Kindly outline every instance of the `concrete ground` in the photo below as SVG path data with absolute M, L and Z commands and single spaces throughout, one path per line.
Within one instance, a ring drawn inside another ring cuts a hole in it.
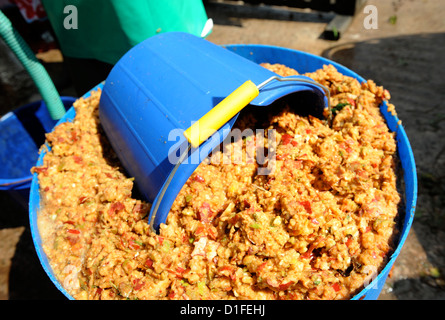
M 329 58 L 350 68 L 365 78 L 370 78 L 390 91 L 399 116 L 410 140 L 416 160 L 419 192 L 415 218 L 411 231 L 380 297 L 381 300 L 434 299 L 445 299 L 445 143 L 443 138 L 445 131 L 445 63 L 443 57 L 445 50 L 445 2 L 441 0 L 368 0 L 367 4 L 375 5 L 378 11 L 378 29 L 366 29 L 363 22 L 368 15 L 360 11 L 338 41 L 324 40 L 320 35 L 334 15 L 330 13 L 319 14 L 306 10 L 298 10 L 281 7 L 260 7 L 236 6 L 241 2 L 206 1 L 207 14 L 216 23 L 208 40 L 218 44 L 242 43 L 249 44 L 255 43 L 281 46 L 304 51 Z M 6 193 L 0 193 L 2 207 L 0 217 L 0 299 L 57 299 L 63 297 L 52 284 L 41 268 L 32 243 L 26 209 L 10 199 Z M 8 53 L 6 48 L 0 41 L 0 71 L 10 73 L 17 88 L 2 89 L 1 105 L 5 108 L 5 101 L 13 105 L 19 105 L 39 98 L 23 71 Z M 60 54 L 55 50 L 39 56 L 57 80 L 61 94 L 74 95 L 62 65 Z

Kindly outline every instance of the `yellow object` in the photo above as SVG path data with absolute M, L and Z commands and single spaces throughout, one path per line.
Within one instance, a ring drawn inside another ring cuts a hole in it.
M 183 133 L 193 148 L 196 148 L 232 118 L 246 106 L 259 94 L 259 90 L 255 84 L 252 81 L 248 80 L 234 91 L 202 117 Z

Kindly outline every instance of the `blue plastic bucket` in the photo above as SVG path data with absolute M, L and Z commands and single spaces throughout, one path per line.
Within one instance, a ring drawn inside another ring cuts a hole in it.
M 29 193 L 32 177 L 30 170 L 36 163 L 40 146 L 45 142 L 45 133 L 50 132 L 53 128 L 57 121 L 51 118 L 44 101 L 37 101 L 20 107 L 15 110 L 9 112 L 0 118 L 0 190 L 8 192 L 15 200 L 25 207 L 28 207 Z M 72 97 L 60 97 L 66 110 L 71 107 L 76 98 Z
M 399 118 L 387 112 L 387 104 L 382 104 L 381 109 L 390 129 L 396 133 L 397 139 L 398 153 L 403 169 L 404 188 L 405 210 L 400 212 L 403 225 L 396 247 L 387 264 L 375 279 L 352 299 L 359 299 L 374 300 L 378 298 L 388 275 L 405 241 L 412 224 L 417 197 L 417 179 L 415 163 L 410 144 L 402 125 L 398 124 Z M 364 82 L 363 78 L 343 66 L 324 58 L 298 51 L 284 48 L 262 45 L 226 45 L 227 49 L 256 63 L 266 62 L 284 64 L 297 70 L 301 73 L 314 71 L 321 68 L 326 64 L 332 64 L 343 74 L 353 77 Z M 38 256 L 45 271 L 56 286 L 67 298 L 73 299 L 56 279 L 48 260 L 43 250 L 40 235 L 37 226 L 37 218 L 40 200 L 37 173 L 32 179 L 29 209 L 31 228 L 34 243 Z M 59 122 L 71 121 L 75 116 L 75 112 L 72 107 Z M 41 153 L 36 165 L 42 165 L 45 152 Z M 93 91 L 104 86 L 99 85 L 84 96 L 89 96 Z M 137 96 L 139 92 L 133 92 Z M 152 143 L 158 143 L 157 139 Z M 164 176 L 168 176 L 168 171 Z
M 131 176 L 136 177 L 136 186 L 145 199 L 153 204 L 149 216 L 150 226 L 155 230 L 159 230 L 159 226 L 166 221 L 170 209 L 181 188 L 205 157 L 225 139 L 237 119 L 236 114 L 197 148 L 192 148 L 183 162 L 179 164 L 179 156 L 187 151 L 188 143 L 183 134 L 193 123 L 197 121 L 237 88 L 248 80 L 258 85 L 277 75 L 271 71 L 243 57 L 210 42 L 186 33 L 178 32 L 170 32 L 147 39 L 127 52 L 114 67 L 108 76 L 101 96 L 99 110 L 100 122 L 112 146 L 124 167 Z M 285 96 L 304 94 L 311 108 L 311 114 L 322 116 L 324 108 L 328 106 L 326 93 L 309 78 L 304 76 L 294 76 L 291 81 L 272 81 L 262 88 L 250 104 L 259 108 L 264 107 Z

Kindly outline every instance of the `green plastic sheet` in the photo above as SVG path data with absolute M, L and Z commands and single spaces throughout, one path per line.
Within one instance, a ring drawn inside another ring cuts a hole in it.
M 63 54 L 69 57 L 78 58 L 96 59 L 107 63 L 114 64 L 130 49 L 135 45 L 148 38 L 159 33 L 174 31 L 186 32 L 200 36 L 208 19 L 202 0 L 41 0 L 59 42 Z

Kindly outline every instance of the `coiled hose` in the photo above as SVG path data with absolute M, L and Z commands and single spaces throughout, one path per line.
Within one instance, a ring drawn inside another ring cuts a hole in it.
M 9 19 L 0 10 L 0 33 L 3 39 L 10 49 L 12 50 L 28 73 L 37 87 L 48 109 L 50 115 L 53 120 L 58 120 L 64 115 L 66 111 L 56 88 L 46 70 L 37 59 L 32 51 L 17 31 L 13 27 Z

